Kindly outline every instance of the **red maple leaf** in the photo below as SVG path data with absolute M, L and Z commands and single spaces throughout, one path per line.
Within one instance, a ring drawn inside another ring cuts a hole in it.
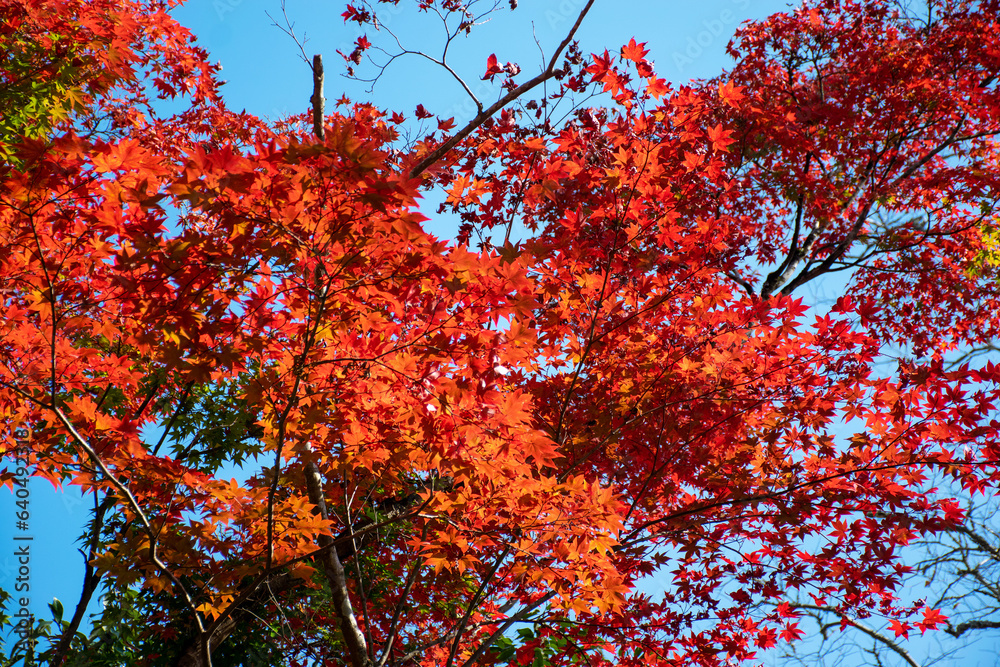
M 648 50 L 644 48 L 646 43 L 637 43 L 633 37 L 628 44 L 622 47 L 621 54 L 624 59 L 633 61 L 638 64 L 644 60 Z
M 503 72 L 504 70 L 499 64 L 495 54 L 491 54 L 488 59 L 486 72 L 482 78 L 482 80 L 488 80 L 492 81 L 495 76 Z

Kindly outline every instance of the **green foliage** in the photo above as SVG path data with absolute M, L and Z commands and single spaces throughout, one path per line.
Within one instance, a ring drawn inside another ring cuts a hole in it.
M 93 616 L 89 635 L 76 631 L 63 664 L 67 667 L 129 667 L 135 664 L 135 656 L 143 656 L 143 664 L 152 667 L 169 667 L 174 664 L 184 637 L 179 635 L 167 638 L 149 631 L 151 620 L 163 604 L 162 597 L 143 590 L 129 589 L 107 592 L 103 598 L 103 611 Z M 0 659 L 0 667 L 29 667 L 50 663 L 63 633 L 70 624 L 63 616 L 64 610 L 61 600 L 55 599 L 49 605 L 52 621 L 35 619 L 24 640 L 17 643 L 9 655 Z M 268 667 L 282 663 L 282 655 L 276 647 L 276 632 L 262 623 L 254 626 L 252 631 L 236 633 L 213 654 L 213 667 Z M 7 638 L 13 636 L 14 622 L 9 614 L 0 610 L 0 633 Z M 0 588 L 0 609 L 6 607 L 12 596 Z
M 244 396 L 243 387 L 248 376 L 242 376 L 233 381 L 193 386 L 178 399 L 173 415 L 168 415 L 169 432 L 174 458 L 209 474 L 214 473 L 225 463 L 238 465 L 263 452 L 262 431 L 256 423 L 258 415 L 252 412 Z
M 82 110 L 83 93 L 82 82 L 90 78 L 85 60 L 78 57 L 70 40 L 51 34 L 40 39 L 14 32 L 5 36 L 5 47 L 0 52 L 0 161 L 10 161 L 13 153 L 11 146 L 25 139 L 43 139 L 55 125 L 69 117 L 72 112 Z
M 10 639 L 14 642 L 12 650 L 0 660 L 0 667 L 28 667 L 48 663 L 63 632 L 70 627 L 70 622 L 64 618 L 64 606 L 57 597 L 48 605 L 52 621 L 34 618 L 30 619 L 30 626 L 25 629 L 18 629 L 16 620 L 6 613 L 8 604 L 15 598 L 6 591 L 0 588 L 0 635 Z M 85 655 L 89 644 L 88 637 L 77 631 L 72 640 L 71 649 Z M 65 665 L 86 664 L 91 663 L 74 663 L 67 661 Z
M 587 645 L 587 631 L 583 628 L 524 627 L 517 630 L 513 636 L 502 636 L 495 642 L 491 656 L 492 664 L 527 665 L 534 667 L 545 667 L 556 663 L 566 665 L 583 665 L 590 664 L 589 654 L 593 650 Z

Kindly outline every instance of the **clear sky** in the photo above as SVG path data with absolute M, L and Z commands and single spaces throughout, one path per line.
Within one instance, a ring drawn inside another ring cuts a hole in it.
M 200 44 L 223 66 L 223 94 L 230 108 L 272 118 L 308 110 L 312 76 L 296 44 L 272 24 L 270 16 L 285 24 L 280 0 L 195 0 L 175 10 L 176 17 L 196 35 Z M 763 17 L 786 8 L 787 2 L 775 0 L 703 0 L 683 3 L 670 0 L 598 0 L 579 33 L 583 53 L 616 51 L 633 37 L 647 45 L 659 76 L 676 83 L 715 76 L 730 64 L 724 48 L 738 25 L 746 19 Z M 411 117 L 418 102 L 440 117 L 454 117 L 459 125 L 475 113 L 458 84 L 440 69 L 415 56 L 396 61 L 370 94 L 367 86 L 340 77 L 342 61 L 336 50 L 349 53 L 358 34 L 339 17 L 346 3 L 335 0 L 287 0 L 287 15 L 300 39 L 306 37 L 305 54 L 323 53 L 327 71 L 326 98 L 331 102 L 345 92 L 353 101 L 369 100 L 383 108 L 397 110 Z M 495 19 L 454 44 L 448 61 L 487 103 L 496 99 L 496 90 L 476 89 L 486 68 L 486 57 L 495 52 L 500 62 L 517 62 L 526 76 L 536 74 L 542 61 L 539 46 L 548 57 L 559 43 L 586 2 L 582 0 L 522 0 L 516 12 L 501 11 Z M 38 617 L 49 618 L 48 604 L 56 596 L 64 602 L 68 619 L 79 596 L 84 564 L 77 543 L 91 506 L 72 490 L 54 492 L 50 483 L 37 479 L 30 483 L 30 529 L 32 542 L 30 608 Z M 411 48 L 423 48 L 436 55 L 440 52 L 440 23 L 407 10 L 394 15 L 392 6 L 384 5 L 384 23 Z M 12 591 L 18 565 L 11 549 L 15 518 L 14 496 L 3 488 L 0 497 L 0 586 Z M 374 44 L 382 43 L 374 33 L 367 34 Z M 403 0 L 402 6 L 416 5 L 413 0 Z
M 761 18 L 786 8 L 787 2 L 775 0 L 703 0 L 689 3 L 666 0 L 597 0 L 579 33 L 583 53 L 617 50 L 631 38 L 648 43 L 659 76 L 677 82 L 717 75 L 729 62 L 724 48 L 739 23 L 748 18 Z M 202 0 L 189 3 L 175 11 L 180 21 L 191 28 L 214 59 L 222 62 L 226 98 L 233 109 L 244 108 L 260 116 L 306 111 L 311 90 L 311 76 L 294 42 L 271 24 L 268 14 L 284 24 L 279 0 Z M 561 40 L 586 2 L 582 0 L 522 0 L 515 12 L 502 11 L 486 25 L 475 28 L 470 37 L 454 42 L 448 58 L 457 73 L 473 86 L 479 85 L 488 55 L 495 52 L 500 62 L 517 62 L 527 76 L 537 72 L 542 61 L 538 45 L 548 56 Z M 433 64 L 414 56 L 396 61 L 370 95 L 365 92 L 367 87 L 336 76 L 327 76 L 327 99 L 336 99 L 343 90 L 353 99 L 370 99 L 382 107 L 408 112 L 421 102 L 433 113 L 461 121 L 462 109 L 469 109 L 459 85 Z M 306 55 L 323 54 L 328 74 L 340 74 L 342 61 L 336 50 L 349 54 L 359 33 L 355 22 L 346 27 L 340 15 L 346 3 L 336 0 L 310 1 L 288 0 L 286 10 L 298 36 L 307 38 Z M 440 53 L 441 24 L 436 17 L 406 9 L 417 3 L 405 0 L 396 7 L 380 4 L 380 16 L 387 29 L 400 36 L 405 47 L 422 47 L 433 56 Z M 386 43 L 369 30 L 366 34 L 375 45 Z

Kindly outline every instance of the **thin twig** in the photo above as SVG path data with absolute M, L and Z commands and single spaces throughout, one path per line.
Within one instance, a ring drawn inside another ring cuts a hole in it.
M 420 161 L 410 172 L 410 178 L 418 177 L 431 166 L 437 162 L 449 151 L 502 108 L 528 91 L 560 73 L 556 68 L 556 63 L 562 52 L 569 44 L 595 0 L 589 0 L 578 16 L 572 28 L 556 50 L 544 71 L 526 82 L 518 86 L 509 92 L 499 100 L 480 113 L 463 128 Z

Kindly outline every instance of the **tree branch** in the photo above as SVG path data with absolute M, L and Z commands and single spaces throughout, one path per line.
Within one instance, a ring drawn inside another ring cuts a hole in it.
M 205 627 L 195 604 L 186 588 L 173 572 L 161 561 L 157 553 L 157 541 L 155 531 L 138 501 L 128 488 L 112 474 L 95 451 L 76 429 L 63 412 L 53 403 L 50 408 L 77 446 L 83 450 L 126 501 L 132 511 L 141 522 L 149 540 L 149 559 L 161 573 L 167 576 L 181 594 L 187 606 L 191 610 L 198 628 L 202 654 L 205 667 L 211 667 L 210 646 L 210 638 L 206 633 Z
M 849 618 L 843 617 L 848 625 L 852 626 L 876 640 L 882 643 L 903 658 L 912 667 L 922 667 L 899 643 L 871 627 Z M 795 604 L 794 607 L 803 609 L 807 609 L 835 614 L 841 614 L 836 609 L 832 607 L 806 604 Z
M 420 161 L 410 172 L 409 177 L 414 178 L 418 177 L 493 115 L 512 101 L 518 98 L 526 92 L 553 77 L 560 71 L 556 69 L 556 63 L 562 52 L 569 44 L 595 0 L 588 0 L 569 32 L 556 50 L 545 69 L 533 78 L 510 91 L 499 100 L 481 112 L 463 128 Z
M 312 105 L 313 125 L 315 136 L 321 140 L 325 139 L 324 126 L 324 109 L 325 105 L 324 94 L 324 72 L 322 59 L 322 55 L 316 53 L 313 57 L 312 67 L 313 73 L 314 92 L 311 99 Z
M 320 534 L 317 540 L 320 546 L 325 549 L 323 557 L 324 570 L 331 587 L 331 591 L 337 614 L 340 618 L 342 635 L 347 646 L 351 662 L 354 667 L 371 667 L 366 640 L 358 624 L 353 610 L 347 585 L 346 573 L 337 552 L 333 545 L 334 539 L 328 535 Z M 323 492 L 322 480 L 318 467 L 314 461 L 309 461 L 305 467 L 305 476 L 310 500 L 315 506 L 315 510 L 325 522 L 329 519 Z

